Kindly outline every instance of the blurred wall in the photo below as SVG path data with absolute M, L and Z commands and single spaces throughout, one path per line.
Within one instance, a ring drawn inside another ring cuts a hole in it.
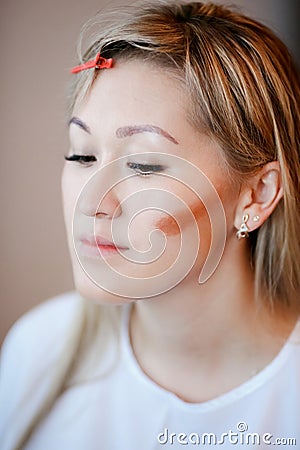
M 23 313 L 47 298 L 73 288 L 71 268 L 66 245 L 60 195 L 60 179 L 64 152 L 68 145 L 64 114 L 65 108 L 64 94 L 70 68 L 76 61 L 76 41 L 81 25 L 101 8 L 105 2 L 98 0 L 28 0 L 23 2 L 15 0 L 2 0 L 0 4 L 0 45 L 1 61 L 0 82 L 1 98 L 0 109 L 1 177 L 1 215 L 0 230 L 1 265 L 0 272 L 1 294 L 0 341 L 13 322 Z M 232 0 L 232 4 L 240 5 L 244 11 L 263 21 L 277 31 L 290 47 L 299 61 L 299 13 L 298 0 Z M 105 1 L 110 5 L 126 4 L 130 1 Z

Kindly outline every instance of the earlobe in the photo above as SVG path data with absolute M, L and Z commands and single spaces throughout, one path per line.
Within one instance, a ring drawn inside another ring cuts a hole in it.
M 241 190 L 241 194 L 236 211 L 236 215 L 234 225 L 238 230 L 237 234 L 238 238 L 248 236 L 244 236 L 243 229 L 247 226 L 246 234 L 260 227 L 265 222 L 275 209 L 283 196 L 283 189 L 279 163 L 276 160 L 267 164 L 247 182 L 247 185 Z M 247 216 L 247 220 L 245 221 L 245 216 Z

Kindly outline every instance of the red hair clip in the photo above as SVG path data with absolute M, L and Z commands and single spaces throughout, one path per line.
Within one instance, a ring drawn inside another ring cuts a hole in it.
M 107 59 L 100 56 L 100 52 L 99 51 L 94 59 L 86 62 L 80 65 L 76 66 L 71 69 L 71 73 L 76 73 L 89 69 L 96 69 L 111 68 L 113 63 L 113 59 L 111 58 Z

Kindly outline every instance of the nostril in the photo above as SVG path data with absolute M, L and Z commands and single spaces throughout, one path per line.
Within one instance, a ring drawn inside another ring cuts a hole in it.
M 96 217 L 106 217 L 110 214 L 108 214 L 104 212 L 98 212 L 94 215 L 96 215 Z

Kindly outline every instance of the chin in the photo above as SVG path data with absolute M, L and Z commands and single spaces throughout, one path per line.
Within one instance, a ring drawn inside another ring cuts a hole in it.
M 79 294 L 84 298 L 92 301 L 99 304 L 106 305 L 121 305 L 135 301 L 137 299 L 122 297 L 117 295 L 109 292 L 100 287 L 89 278 L 80 267 L 78 270 L 74 271 L 74 279 L 75 287 Z

